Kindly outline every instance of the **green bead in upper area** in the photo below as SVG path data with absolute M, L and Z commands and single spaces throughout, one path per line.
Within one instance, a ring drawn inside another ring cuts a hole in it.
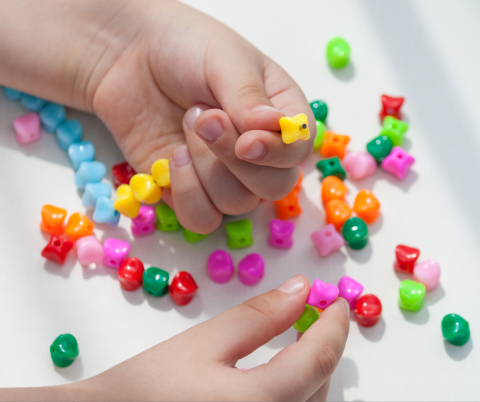
M 252 246 L 253 242 L 253 238 L 251 234 L 252 230 L 252 222 L 248 219 L 245 219 L 237 221 L 227 223 L 225 226 L 227 233 L 227 243 L 231 249 L 235 249 Z
M 393 147 L 392 142 L 388 136 L 384 135 L 381 135 L 368 142 L 366 148 L 369 153 L 374 157 L 378 164 L 380 164 L 384 158 L 388 156 L 391 152 Z
M 324 124 L 322 121 L 316 120 L 316 125 L 317 131 L 316 136 L 314 142 L 314 150 L 319 150 L 324 140 L 325 134 L 326 129 Z
M 293 324 L 293 328 L 298 331 L 303 333 L 309 329 L 311 325 L 319 319 L 320 315 L 319 311 L 315 308 L 307 304 L 306 303 L 304 311 L 298 321 Z
M 50 351 L 52 360 L 55 365 L 59 367 L 66 367 L 73 363 L 76 358 L 79 354 L 79 350 L 77 340 L 73 335 L 69 334 L 62 334 L 56 338 L 50 347 Z
M 426 291 L 425 286 L 421 283 L 410 280 L 404 280 L 400 283 L 399 290 L 399 299 L 398 303 L 400 308 L 412 311 L 418 311 L 422 308 Z
M 156 206 L 155 211 L 157 219 L 156 227 L 159 231 L 168 232 L 179 231 L 182 227 L 179 222 L 174 211 L 166 204 L 162 203 Z
M 441 324 L 442 328 L 442 332 L 445 339 L 450 343 L 457 346 L 461 346 L 467 343 L 470 337 L 470 333 L 469 324 L 464 318 L 459 315 L 455 314 L 447 314 L 443 319 Z
M 188 242 L 193 243 L 197 242 L 209 236 L 207 235 L 209 234 L 199 234 L 191 231 L 187 229 L 183 228 L 183 235 L 184 239 Z
M 340 160 L 337 156 L 332 158 L 324 159 L 319 161 L 316 165 L 317 170 L 323 175 L 323 178 L 330 176 L 335 176 L 342 180 L 346 179 L 346 173 L 340 162 Z
M 326 103 L 322 101 L 318 100 L 309 103 L 316 120 L 325 123 L 326 119 L 328 115 L 328 107 Z
M 168 272 L 156 267 L 150 267 L 144 271 L 142 279 L 143 283 L 144 290 L 149 294 L 156 297 L 160 297 L 166 295 L 168 291 L 169 274 Z
M 386 116 L 383 121 L 383 125 L 380 134 L 380 136 L 384 135 L 388 137 L 391 141 L 393 146 L 402 146 L 404 136 L 408 130 L 409 127 L 408 124 L 391 116 Z
M 349 63 L 350 57 L 350 47 L 348 43 L 343 38 L 339 37 L 333 37 L 328 43 L 326 51 L 326 54 L 329 65 L 334 68 L 339 69 L 343 68 Z
M 345 241 L 347 245 L 351 248 L 356 250 L 364 248 L 368 242 L 369 236 L 367 224 L 360 218 L 356 217 L 350 217 L 344 224 L 342 228 L 342 233 Z

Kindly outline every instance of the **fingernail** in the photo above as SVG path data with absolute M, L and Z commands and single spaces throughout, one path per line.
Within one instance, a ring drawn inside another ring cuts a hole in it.
M 344 301 L 344 305 L 346 309 L 348 317 L 349 315 L 350 317 L 350 312 L 351 310 L 349 305 L 347 301 L 345 299 Z
M 265 147 L 261 141 L 256 140 L 244 153 L 241 157 L 244 159 L 249 160 L 253 160 L 257 159 L 263 155 L 265 151 Z
M 193 129 L 193 126 L 196 119 L 203 111 L 207 110 L 208 109 L 203 109 L 200 107 L 192 107 L 187 113 L 187 115 L 185 119 L 187 127 L 190 129 Z
M 280 113 L 284 114 L 282 112 L 275 108 L 267 105 L 258 105 L 251 109 L 251 112 L 259 112 L 270 111 Z
M 303 279 L 299 276 L 295 276 L 289 279 L 277 288 L 277 290 L 279 290 L 287 294 L 293 294 L 301 292 L 305 287 L 305 284 Z
M 176 167 L 180 167 L 185 165 L 189 163 L 191 161 L 191 157 L 187 147 L 186 145 L 178 148 L 177 149 L 173 154 L 171 158 L 171 159 L 173 163 Z
M 197 128 L 196 133 L 206 140 L 206 141 L 213 142 L 219 139 L 223 132 L 223 128 L 219 120 L 215 119 L 211 119 L 201 125 L 201 126 Z

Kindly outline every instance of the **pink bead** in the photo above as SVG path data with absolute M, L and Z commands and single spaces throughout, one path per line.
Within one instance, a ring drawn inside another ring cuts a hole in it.
M 234 266 L 233 261 L 229 253 L 223 250 L 217 250 L 211 253 L 207 261 L 207 270 L 210 277 L 214 282 L 220 283 L 224 283 L 230 280 L 234 273 Z
M 247 255 L 240 261 L 238 266 L 239 270 L 239 277 L 242 283 L 246 285 L 253 285 L 260 281 L 260 280 L 264 275 L 264 261 L 261 255 L 256 253 L 252 253 Z
M 349 174 L 351 179 L 356 180 L 360 180 L 370 176 L 376 171 L 377 165 L 376 161 L 369 152 L 364 151 L 360 152 L 351 152 L 346 154 L 342 161 L 342 165 Z
M 351 309 L 355 308 L 357 300 L 360 296 L 363 290 L 364 289 L 362 285 L 353 279 L 347 276 L 345 276 L 340 279 L 338 286 L 339 290 L 339 296 L 345 299 L 349 304 Z
M 339 289 L 334 285 L 326 283 L 316 278 L 311 288 L 306 303 L 314 307 L 318 307 L 324 309 L 334 302 L 337 297 L 339 293 Z
M 153 207 L 146 205 L 140 207 L 139 213 L 136 218 L 132 219 L 131 226 L 132 234 L 135 236 L 140 236 L 152 233 L 156 231 L 155 222 L 155 211 Z
M 121 264 L 127 257 L 130 249 L 130 245 L 128 242 L 112 238 L 110 238 L 105 240 L 103 247 L 104 253 L 105 255 L 103 261 L 104 265 L 110 267 L 119 268 Z
M 415 161 L 414 157 L 409 154 L 400 147 L 398 146 L 394 146 L 390 154 L 382 161 L 381 166 L 384 170 L 394 175 L 400 180 L 404 179 Z
M 325 257 L 334 252 L 338 250 L 345 245 L 344 239 L 336 230 L 334 224 L 329 224 L 322 229 L 312 233 L 311 238 L 318 250 L 321 256 Z
M 269 222 L 269 226 L 270 232 L 270 236 L 268 240 L 268 244 L 272 247 L 281 248 L 291 248 L 293 244 L 293 240 L 292 235 L 296 225 L 292 222 L 284 220 L 275 219 Z
M 81 265 L 86 266 L 92 264 L 96 264 L 102 261 L 104 256 L 104 252 L 103 248 L 101 244 L 93 234 L 89 236 L 83 237 L 77 240 L 74 247 L 77 255 L 77 258 Z
M 436 261 L 432 259 L 432 260 L 423 261 L 415 266 L 413 270 L 413 279 L 425 285 L 427 291 L 433 290 L 438 284 L 441 272 L 441 269 L 439 265 Z
M 17 140 L 20 144 L 24 145 L 32 142 L 37 140 L 41 137 L 40 124 L 40 119 L 38 114 L 32 112 L 24 115 L 13 120 L 13 124 L 15 131 Z

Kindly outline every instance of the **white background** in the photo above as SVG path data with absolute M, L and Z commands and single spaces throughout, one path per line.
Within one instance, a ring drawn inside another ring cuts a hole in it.
M 254 247 L 231 252 L 236 263 L 248 252 L 261 252 L 266 260 L 266 276 L 256 287 L 243 286 L 236 275 L 227 285 L 214 284 L 206 275 L 205 261 L 212 249 L 226 248 L 224 226 L 206 240 L 193 245 L 185 242 L 180 232 L 169 234 L 159 232 L 145 238 L 131 239 L 129 220 L 123 217 L 119 228 L 97 227 L 98 238 L 116 237 L 132 240 L 131 255 L 141 258 L 146 266 L 156 265 L 173 273 L 182 269 L 192 272 L 200 288 L 194 301 L 186 307 L 177 307 L 168 296 L 157 299 L 145 295 L 142 290 L 127 293 L 120 289 L 114 269 L 99 267 L 95 272 L 82 268 L 71 254 L 63 268 L 40 257 L 47 238 L 38 230 L 41 206 L 48 203 L 66 208 L 71 213 L 83 210 L 66 154 L 57 147 L 53 136 L 45 133 L 40 141 L 23 147 L 16 143 L 11 121 L 25 112 L 20 105 L 0 97 L 0 386 L 35 386 L 65 383 L 90 377 L 250 297 L 272 289 L 297 272 L 335 284 L 345 273 L 362 282 L 366 292 L 376 294 L 383 303 L 383 319 L 371 329 L 358 327 L 353 318 L 346 351 L 334 375 L 329 396 L 333 400 L 480 400 L 478 381 L 480 361 L 475 345 L 479 335 L 480 219 L 478 208 L 480 173 L 478 123 L 480 2 L 412 1 L 193 1 L 187 1 L 231 26 L 285 68 L 297 80 L 309 99 L 324 99 L 329 105 L 328 127 L 351 136 L 350 150 L 363 150 L 366 142 L 379 134 L 380 94 L 405 95 L 404 115 L 411 126 L 405 146 L 418 160 L 403 183 L 380 171 L 365 181 L 348 183 L 350 203 L 360 188 L 372 189 L 382 204 L 382 216 L 371 228 L 371 241 L 363 251 L 344 250 L 322 259 L 310 241 L 310 234 L 324 226 L 324 214 L 319 201 L 320 184 L 314 156 L 302 166 L 306 175 L 300 201 L 304 211 L 296 222 L 295 246 L 286 252 L 266 246 L 268 221 L 274 217 L 273 204 L 265 202 L 247 216 L 254 222 Z M 433 257 L 442 267 L 441 286 L 427 295 L 424 308 L 416 314 L 400 310 L 397 305 L 398 285 L 405 276 L 396 274 L 392 267 L 395 246 L 401 243 L 421 248 L 421 260 Z M 105 127 L 94 117 L 69 110 L 68 116 L 79 118 L 84 125 L 86 138 L 97 146 L 97 158 L 109 167 L 124 160 Z M 49 346 L 58 334 L 72 332 L 80 343 L 80 357 L 69 368 L 57 369 L 50 360 Z M 443 315 L 454 312 L 469 320 L 473 338 L 464 346 L 459 348 L 443 342 L 440 325 Z M 352 64 L 343 71 L 330 71 L 324 57 L 327 40 L 336 34 L 345 37 L 352 47 Z M 237 364 L 241 367 L 253 367 L 264 362 L 296 338 L 292 328 Z

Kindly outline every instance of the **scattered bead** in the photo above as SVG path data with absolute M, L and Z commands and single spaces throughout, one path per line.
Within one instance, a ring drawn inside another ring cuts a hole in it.
M 328 115 L 328 107 L 326 103 L 320 100 L 317 100 L 309 103 L 316 120 L 322 122 L 320 123 L 325 123 L 326 120 Z
M 103 261 L 104 255 L 104 251 L 102 246 L 94 235 L 90 235 L 81 238 L 76 241 L 75 246 L 75 251 L 77 255 L 77 258 L 81 265 L 88 266 L 92 264 L 97 264 Z
M 89 141 L 81 141 L 79 142 L 73 143 L 68 147 L 67 152 L 73 169 L 77 170 L 82 162 L 90 162 L 94 160 L 95 156 L 95 148 L 93 144 Z
M 375 138 L 368 143 L 367 144 L 366 149 L 372 156 L 376 161 L 379 165 L 383 160 L 385 158 L 391 153 L 393 146 L 390 138 L 384 135 L 382 135 Z
M 325 124 L 318 120 L 316 120 L 316 125 L 317 131 L 316 136 L 314 142 L 314 150 L 317 151 L 319 150 L 323 143 L 325 136 L 326 129 Z
M 404 179 L 415 161 L 414 157 L 409 154 L 401 148 L 397 146 L 395 146 L 390 154 L 382 161 L 381 166 L 384 170 L 392 174 L 400 180 Z
M 165 187 L 169 188 L 170 186 L 169 159 L 160 159 L 155 162 L 152 166 L 151 170 L 152 176 L 157 185 L 161 187 Z
M 416 265 L 413 270 L 413 279 L 425 285 L 426 291 L 430 291 L 437 287 L 440 277 L 441 269 L 437 261 L 432 259 L 430 260 L 424 261 Z
M 246 285 L 253 285 L 259 282 L 263 278 L 265 269 L 265 264 L 263 259 L 261 255 L 256 253 L 252 253 L 247 255 L 239 262 L 238 267 L 239 278 L 242 283 Z
M 293 328 L 302 333 L 306 332 L 310 327 L 314 323 L 318 320 L 320 316 L 320 312 L 316 308 L 306 304 L 304 311 L 299 319 L 293 324 Z
M 268 240 L 268 244 L 272 247 L 289 249 L 293 246 L 293 239 L 292 235 L 296 225 L 292 222 L 287 221 L 283 220 L 275 219 L 270 221 L 269 225 L 270 235 Z
M 92 219 L 93 217 L 94 222 L 99 223 L 104 223 L 114 227 L 118 226 L 119 220 L 120 220 L 120 216 L 119 212 L 115 210 L 114 206 L 114 202 L 108 198 L 100 195 L 96 202 L 95 208 Z
M 135 236 L 140 236 L 150 234 L 154 232 L 156 228 L 155 225 L 155 211 L 153 207 L 146 205 L 140 207 L 139 213 L 136 218 L 132 219 L 131 226 L 132 234 Z
M 91 210 L 95 209 L 97 200 L 102 197 L 110 198 L 111 194 L 111 187 L 106 183 L 87 183 L 85 186 L 85 190 L 82 197 L 82 204 L 87 210 Z
M 399 292 L 399 298 L 398 303 L 400 308 L 412 311 L 417 311 L 422 308 L 426 291 L 425 285 L 411 280 L 404 280 L 400 283 Z
M 63 122 L 57 127 L 56 131 L 56 135 L 57 143 L 62 150 L 67 151 L 72 144 L 81 142 L 83 137 L 83 128 L 81 124 L 78 120 L 72 119 Z
M 342 161 L 344 167 L 351 179 L 356 180 L 361 180 L 374 174 L 376 170 L 377 166 L 376 160 L 374 158 L 371 154 L 365 151 L 359 152 L 351 152 L 346 154 Z
M 40 125 L 40 121 L 39 117 L 37 113 L 28 113 L 24 115 L 13 120 L 13 124 L 15 131 L 16 139 L 21 145 L 25 145 L 38 140 L 41 136 Z
M 215 282 L 220 283 L 224 283 L 228 281 L 233 277 L 234 271 L 234 266 L 233 261 L 229 253 L 223 250 L 217 250 L 211 253 L 207 261 L 207 271 L 210 278 Z
M 73 243 L 69 240 L 59 237 L 57 235 L 51 234 L 50 238 L 48 243 L 41 253 L 42 257 L 55 262 L 59 264 L 63 265 L 65 261 L 67 253 L 73 248 Z
M 358 299 L 363 291 L 363 285 L 356 281 L 350 277 L 345 276 L 340 279 L 338 286 L 339 290 L 339 296 L 345 299 L 349 304 L 351 309 L 355 309 Z
M 46 103 L 46 101 L 32 95 L 26 94 L 22 94 L 21 98 L 20 100 L 22 105 L 27 109 L 33 112 L 38 112 L 43 108 Z
M 342 180 L 335 176 L 328 176 L 322 180 L 321 195 L 322 203 L 325 204 L 334 199 L 338 199 L 342 200 L 348 191 L 347 187 L 345 185 Z
M 343 236 L 347 245 L 351 248 L 356 250 L 364 248 L 368 242 L 369 235 L 368 234 L 368 228 L 365 222 L 360 218 L 356 217 L 352 217 L 345 222 L 342 229 Z
M 462 346 L 467 343 L 470 337 L 470 333 L 469 324 L 466 320 L 459 315 L 455 314 L 447 314 L 442 320 L 441 324 L 443 337 L 450 343 L 456 346 Z
M 4 91 L 5 95 L 9 100 L 16 101 L 20 100 L 22 95 L 22 92 L 16 90 L 11 88 L 4 87 Z
M 127 217 L 133 219 L 137 217 L 140 210 L 141 204 L 133 195 L 131 188 L 128 184 L 123 184 L 118 187 L 116 193 L 116 197 L 113 206 L 115 210 Z
M 322 174 L 323 178 L 330 176 L 335 176 L 342 180 L 346 179 L 346 173 L 340 162 L 339 157 L 332 157 L 334 158 L 324 159 L 319 161 L 316 165 L 317 170 Z
M 104 164 L 100 162 L 96 161 L 90 162 L 82 162 L 79 167 L 75 174 L 75 184 L 79 189 L 84 190 L 87 183 L 99 183 L 105 176 L 106 172 L 106 168 Z
M 392 116 L 400 120 L 402 119 L 401 111 L 400 109 L 404 102 L 404 97 L 393 97 L 386 95 L 381 95 L 382 108 L 379 114 L 380 119 L 383 120 L 387 116 Z
M 193 232 L 185 228 L 183 228 L 183 236 L 186 241 L 190 243 L 194 243 L 199 241 L 209 236 L 208 234 L 201 234 Z
M 79 239 L 86 236 L 91 236 L 93 233 L 94 225 L 84 214 L 80 213 L 73 213 L 70 217 L 65 228 L 65 235 L 69 237 L 74 242 Z
M 408 124 L 391 116 L 385 117 L 380 135 L 381 136 L 386 135 L 391 141 L 393 146 L 402 146 L 403 138 L 409 128 Z
M 56 338 L 50 347 L 50 352 L 53 363 L 57 366 L 63 368 L 68 366 L 72 364 L 75 360 L 79 354 L 79 350 L 77 340 L 73 335 L 69 334 L 62 334 Z
M 381 303 L 377 296 L 372 294 L 368 294 L 359 298 L 356 303 L 355 307 L 354 312 L 358 325 L 365 327 L 370 327 L 374 325 L 379 321 L 381 317 L 382 307 Z
M 227 223 L 225 226 L 227 234 L 227 243 L 230 249 L 236 249 L 250 246 L 253 244 L 252 229 L 252 222 L 248 219 L 241 220 Z
M 335 227 L 333 224 L 329 224 L 322 229 L 312 233 L 311 238 L 318 250 L 321 256 L 325 257 L 338 250 L 346 244 L 342 236 L 337 232 Z
M 334 302 L 337 297 L 339 293 L 339 289 L 334 285 L 324 282 L 318 279 L 315 279 L 311 287 L 310 292 L 307 298 L 306 303 L 311 306 L 320 308 L 324 310 L 326 308 Z
M 132 177 L 137 174 L 131 166 L 127 162 L 123 162 L 112 166 L 112 173 L 113 177 L 112 181 L 116 189 L 123 184 L 129 184 Z
M 64 233 L 64 222 L 68 212 L 64 209 L 60 208 L 50 205 L 43 205 L 41 212 L 42 220 L 40 224 L 40 229 L 45 232 L 56 235 L 60 235 Z
M 326 50 L 327 61 L 332 68 L 339 69 L 343 68 L 348 65 L 350 58 L 350 47 L 348 43 L 343 38 L 339 37 L 333 37 L 328 43 Z
M 298 190 L 293 189 L 287 196 L 281 199 L 274 202 L 276 209 L 276 217 L 283 220 L 288 219 L 292 217 L 297 216 L 303 212 L 299 204 L 298 197 Z
M 168 290 L 169 273 L 168 272 L 156 267 L 150 267 L 144 271 L 142 279 L 143 283 L 144 290 L 149 294 L 155 297 L 161 297 L 167 294 Z
M 142 280 L 144 272 L 144 266 L 142 262 L 138 259 L 134 257 L 131 257 L 124 260 L 120 266 L 118 273 L 118 279 L 120 283 L 121 288 L 127 291 L 133 291 L 139 288 L 142 284 Z
M 167 204 L 162 203 L 157 205 L 155 209 L 157 220 L 156 226 L 159 231 L 166 232 L 170 232 L 177 231 L 183 229 L 179 222 L 175 213 Z
M 367 190 L 361 190 L 357 195 L 355 199 L 353 210 L 357 215 L 359 217 L 368 224 L 374 223 L 377 219 L 380 213 L 380 204 L 377 199 L 371 191 Z
M 338 199 L 334 199 L 325 204 L 326 223 L 334 225 L 337 231 L 340 231 L 347 220 L 348 220 L 352 213 L 352 211 L 348 205 L 342 200 Z
M 140 173 L 133 176 L 130 182 L 130 186 L 133 194 L 136 199 L 141 202 L 149 204 L 155 204 L 160 200 L 162 191 L 160 187 L 155 183 L 152 176 L 145 174 Z
M 118 239 L 110 238 L 105 240 L 103 247 L 104 253 L 104 257 L 103 262 L 105 266 L 116 268 L 120 268 L 120 266 L 125 259 L 127 259 L 130 248 L 130 243 Z
M 65 108 L 61 105 L 53 103 L 48 103 L 39 113 L 39 115 L 42 125 L 47 132 L 54 133 L 60 124 L 64 122 L 66 118 L 66 112 Z
M 297 115 L 293 117 L 285 117 L 280 118 L 279 122 L 281 130 L 282 139 L 285 144 L 289 144 L 294 142 L 298 140 L 307 140 L 310 138 L 310 134 L 308 126 L 308 119 L 306 115 L 302 113 Z
M 168 290 L 171 296 L 175 303 L 179 305 L 185 305 L 189 303 L 193 298 L 198 288 L 197 284 L 193 278 L 189 273 L 184 271 L 179 271 L 175 276 Z
M 320 154 L 326 158 L 337 157 L 341 159 L 346 155 L 346 148 L 350 140 L 349 136 L 337 134 L 331 131 L 327 131 L 322 145 L 320 149 Z
M 395 250 L 396 256 L 396 263 L 394 264 L 395 270 L 403 272 L 413 273 L 413 270 L 417 260 L 418 260 L 420 253 L 419 249 L 403 245 L 398 245 Z

